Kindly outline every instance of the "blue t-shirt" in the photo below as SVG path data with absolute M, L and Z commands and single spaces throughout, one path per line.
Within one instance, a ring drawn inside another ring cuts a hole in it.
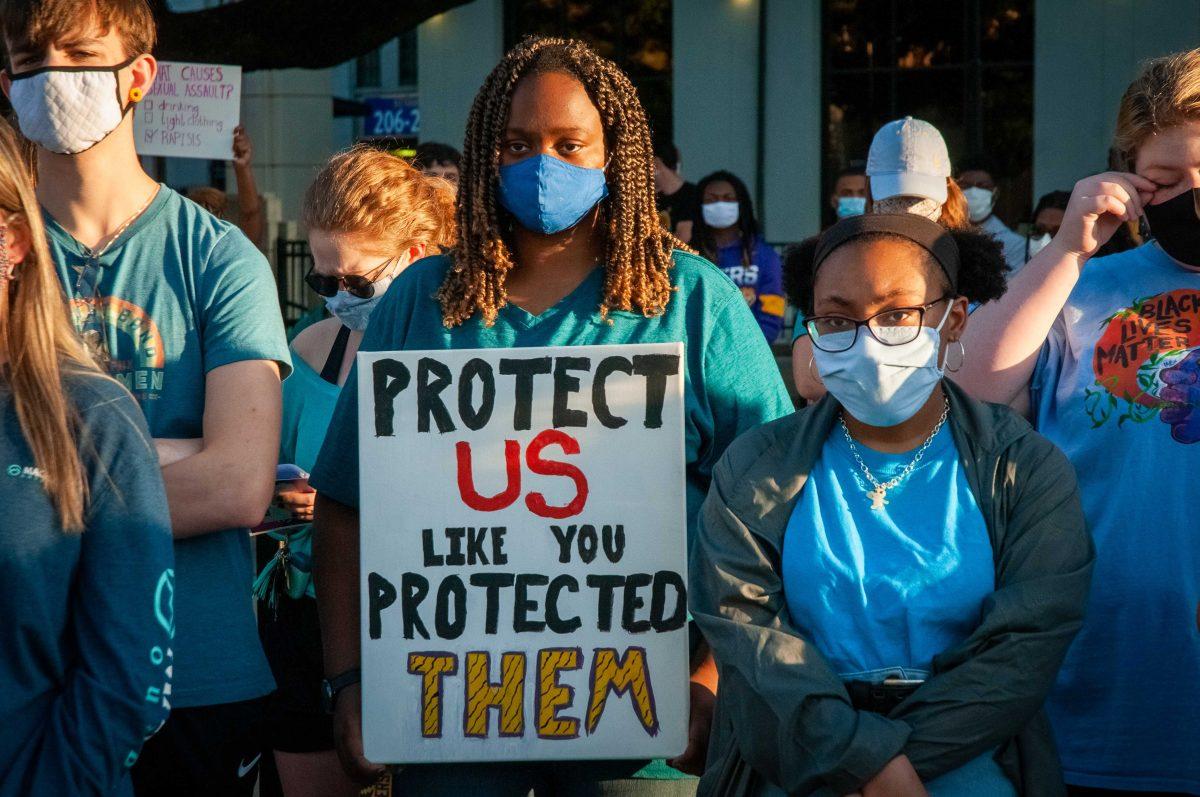
M 98 375 L 76 374 L 63 381 L 79 417 L 79 449 L 89 491 L 82 532 L 64 532 L 19 424 L 9 385 L 0 377 L 0 503 L 6 520 L 0 520 L 0 731 L 0 796 L 36 795 L 133 794 L 128 771 L 137 757 L 145 737 L 166 719 L 171 687 L 173 558 L 170 521 L 157 457 L 135 402 L 119 385 Z
M 911 474 L 886 493 L 887 506 L 876 511 L 866 493 L 873 488 L 862 473 L 839 424 L 826 441 L 789 520 L 783 543 L 782 570 L 785 599 L 794 624 L 818 649 L 843 680 L 881 681 L 889 675 L 922 680 L 930 674 L 934 656 L 966 639 L 980 623 L 983 602 L 995 589 L 993 550 L 983 516 L 967 482 L 949 426 L 942 427 Z M 926 784 L 932 797 L 959 795 L 1015 795 L 1015 789 L 989 753 Z M 878 481 L 885 482 L 898 475 L 917 453 L 886 454 L 856 443 L 857 451 Z
M 774 342 L 781 330 L 786 303 L 782 288 L 782 270 L 780 257 L 775 250 L 759 237 L 753 244 L 748 263 L 741 241 L 717 249 L 717 264 L 743 292 L 753 313 L 768 342 Z
M 402 271 L 374 311 L 359 351 L 434 350 L 678 342 L 685 343 L 684 400 L 688 527 L 690 540 L 699 508 L 707 491 L 713 466 L 738 433 L 794 411 L 777 366 L 739 291 L 707 260 L 677 250 L 670 279 L 677 288 L 663 314 L 648 318 L 636 312 L 611 312 L 607 322 L 599 314 L 604 268 L 596 268 L 576 289 L 537 317 L 510 303 L 501 309 L 494 325 L 486 328 L 478 315 L 452 329 L 443 327 L 441 307 L 434 297 L 451 262 L 447 256 L 429 257 Z M 358 506 L 357 373 L 352 373 L 343 389 L 310 484 L 343 505 Z
M 101 257 L 95 315 L 101 321 L 111 374 L 130 389 L 144 413 L 151 435 L 156 438 L 202 438 L 206 373 L 229 363 L 257 359 L 278 361 L 285 376 L 291 369 L 273 277 L 264 257 L 237 228 L 216 218 L 164 185 L 148 208 Z M 253 562 L 247 529 L 231 529 L 176 541 L 176 607 L 181 632 L 175 641 L 176 665 L 172 704 L 179 707 L 201 706 L 251 699 L 272 691 L 273 681 L 259 642 L 251 594 Z M 89 316 L 91 295 L 79 295 L 79 276 L 92 254 L 50 217 L 46 222 L 52 254 L 69 297 L 77 327 Z
M 1075 465 L 1085 514 L 1097 548 L 1093 582 L 1082 630 L 1074 640 L 1048 704 L 1068 784 L 1118 790 L 1200 793 L 1200 627 L 1200 528 L 1197 511 L 1200 450 L 1200 274 L 1182 269 L 1154 243 L 1088 263 L 1045 344 L 1030 389 L 1037 430 L 1059 446 Z

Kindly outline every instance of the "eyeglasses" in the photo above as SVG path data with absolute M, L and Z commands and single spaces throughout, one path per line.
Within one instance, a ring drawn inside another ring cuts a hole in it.
M 322 274 L 315 272 L 315 264 L 310 268 L 304 279 L 307 285 L 319 295 L 326 297 L 334 297 L 342 287 L 355 297 L 362 299 L 371 299 L 375 294 L 374 283 L 380 279 L 384 270 L 396 262 L 396 258 L 390 258 L 372 271 L 364 275 L 347 275 L 343 277 L 336 277 Z
M 111 350 L 108 343 L 106 326 L 97 309 L 101 299 L 99 288 L 101 276 L 101 268 L 98 257 L 90 257 L 78 268 L 79 274 L 75 286 L 75 301 L 84 304 L 84 313 L 82 318 L 73 313 L 76 329 L 93 359 L 102 370 L 108 371 L 112 359 Z
M 865 320 L 857 320 L 835 315 L 817 316 L 806 319 L 805 327 L 814 346 L 824 352 L 835 353 L 847 351 L 855 345 L 860 329 L 865 327 L 874 339 L 885 346 L 900 346 L 914 341 L 919 337 L 926 311 L 939 303 L 955 298 L 948 295 L 922 306 L 893 308 L 879 312 Z

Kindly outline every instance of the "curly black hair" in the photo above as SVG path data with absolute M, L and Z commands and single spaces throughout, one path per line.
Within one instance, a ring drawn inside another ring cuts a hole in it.
M 999 299 L 1006 291 L 1006 276 L 1009 269 L 1004 258 L 1002 245 L 991 235 L 963 230 L 947 230 L 958 246 L 960 257 L 957 294 L 974 304 L 981 304 Z M 813 283 L 813 266 L 819 238 L 814 236 L 790 247 L 785 253 L 783 271 L 785 290 L 788 300 L 806 315 L 812 315 L 814 302 Z M 888 233 L 872 233 L 846 242 L 857 243 L 881 239 L 908 240 Z M 944 276 L 932 256 L 922 250 L 924 261 L 932 265 L 937 274 Z M 945 289 L 949 291 L 949 281 L 945 280 Z

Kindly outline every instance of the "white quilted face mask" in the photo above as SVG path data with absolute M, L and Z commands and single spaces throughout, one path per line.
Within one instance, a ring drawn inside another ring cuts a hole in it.
M 30 140 L 53 152 L 72 155 L 85 151 L 101 141 L 116 129 L 132 105 L 123 103 L 119 93 L 118 73 L 132 63 L 132 59 L 114 67 L 81 69 L 72 67 L 48 67 L 13 76 L 10 99 L 17 115 L 21 132 Z

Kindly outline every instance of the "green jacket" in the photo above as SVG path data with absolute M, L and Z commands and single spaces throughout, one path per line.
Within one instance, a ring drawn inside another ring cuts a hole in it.
M 898 753 L 907 755 L 924 782 L 952 770 L 991 749 L 1022 795 L 1059 795 L 1065 792 L 1049 726 L 1041 707 L 1082 618 L 1095 554 L 1084 520 L 1074 472 L 1065 456 L 1008 408 L 976 402 L 949 381 L 943 381 L 950 403 L 950 427 L 970 485 L 986 522 L 995 555 L 996 590 L 984 603 L 980 625 L 968 639 L 935 657 L 929 681 L 888 716 L 854 710 L 841 681 L 814 646 L 793 626 L 782 591 L 781 554 L 785 528 L 812 466 L 836 423 L 839 407 L 833 398 L 744 434 L 731 445 L 715 469 L 690 559 L 691 610 L 715 654 L 721 672 L 717 710 L 701 794 L 753 794 L 762 777 L 793 795 L 854 793 Z

